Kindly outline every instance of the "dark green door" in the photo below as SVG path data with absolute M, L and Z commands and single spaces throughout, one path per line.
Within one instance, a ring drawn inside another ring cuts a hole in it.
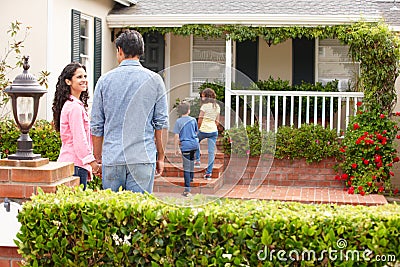
M 236 68 L 239 72 L 236 76 L 236 83 L 244 86 L 248 86 L 252 82 L 256 82 L 258 79 L 258 37 L 256 41 L 245 41 L 236 43 Z
M 310 83 L 314 83 L 315 77 L 315 39 L 310 40 L 306 39 L 293 39 L 293 85 L 301 84 L 302 81 Z
M 145 46 L 144 54 L 141 58 L 141 62 L 143 66 L 156 72 L 161 72 L 164 68 L 164 55 L 165 51 L 164 49 L 165 43 L 164 36 L 158 32 L 152 32 L 150 33 L 146 33 L 143 35 Z

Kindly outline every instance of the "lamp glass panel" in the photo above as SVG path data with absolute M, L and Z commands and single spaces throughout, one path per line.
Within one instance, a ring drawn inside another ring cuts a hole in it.
M 32 97 L 18 97 L 17 100 L 17 114 L 20 125 L 23 128 L 27 128 L 31 123 L 33 118 L 34 106 L 34 102 Z

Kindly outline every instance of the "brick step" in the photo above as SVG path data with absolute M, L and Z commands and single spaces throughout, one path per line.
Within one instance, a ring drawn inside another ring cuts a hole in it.
M 184 190 L 184 177 L 168 177 L 162 176 L 155 179 L 154 183 L 153 192 L 156 193 L 169 193 L 173 194 L 178 193 L 182 193 Z M 210 180 L 206 180 L 202 178 L 197 178 L 195 177 L 193 182 L 191 182 L 191 194 L 215 194 L 223 185 L 223 178 L 215 178 Z
M 162 176 L 165 177 L 182 177 L 183 180 L 184 171 L 183 173 L 183 167 L 181 163 L 170 163 L 166 162 L 164 166 L 164 170 Z M 220 178 L 223 171 L 223 164 L 214 164 L 212 173 L 211 178 Z M 207 164 L 201 164 L 200 168 L 195 168 L 194 171 L 194 177 L 197 178 L 203 178 L 203 177 L 205 173 L 205 169 L 207 168 Z
M 260 161 L 254 158 L 248 159 L 241 158 L 231 159 L 226 156 L 225 161 L 226 170 L 224 173 L 224 181 L 227 185 L 233 183 L 241 185 L 258 184 L 276 186 L 310 187 L 345 188 L 342 181 L 335 180 L 336 173 L 333 168 L 336 162 L 330 159 L 321 161 L 320 163 L 313 163 L 309 164 L 303 160 L 298 160 L 294 161 L 277 159 Z
M 174 164 L 182 164 L 182 155 L 180 154 L 174 155 L 176 154 L 172 151 L 166 151 L 165 156 L 165 162 L 168 162 Z M 224 154 L 220 152 L 217 152 L 215 155 L 214 164 L 224 164 Z M 208 154 L 207 150 L 201 150 L 200 161 L 205 164 L 207 163 L 208 159 Z

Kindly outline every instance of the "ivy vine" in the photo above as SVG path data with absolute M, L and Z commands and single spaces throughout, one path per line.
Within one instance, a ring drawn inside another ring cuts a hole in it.
M 389 26 L 382 21 L 376 22 L 368 22 L 360 21 L 346 25 L 323 26 L 311 27 L 301 27 L 297 26 L 289 27 L 257 27 L 241 25 L 225 25 L 191 24 L 180 27 L 155 27 L 139 28 L 142 33 L 154 31 L 160 32 L 161 34 L 172 33 L 176 35 L 187 36 L 192 35 L 207 38 L 229 38 L 235 41 L 255 40 L 259 37 L 274 45 L 281 43 L 289 39 L 302 38 L 312 39 L 317 38 L 321 39 L 332 38 L 336 38 L 350 47 L 349 52 L 351 57 L 354 62 L 360 62 L 361 73 L 359 79 L 356 89 L 363 92 L 365 96 L 364 101 L 374 106 L 380 107 L 384 111 L 391 113 L 397 98 L 394 86 L 395 80 L 398 74 L 398 65 L 400 57 L 400 52 L 399 47 L 400 42 L 398 36 L 387 27 Z

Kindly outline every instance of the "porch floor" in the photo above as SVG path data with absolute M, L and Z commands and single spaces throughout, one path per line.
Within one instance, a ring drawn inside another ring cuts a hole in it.
M 342 189 L 330 188 L 298 187 L 278 186 L 262 185 L 253 192 L 250 192 L 248 185 L 236 185 L 234 186 L 224 186 L 221 188 L 214 194 L 211 196 L 216 197 L 243 199 L 256 199 L 282 201 L 292 201 L 310 204 L 328 204 L 351 205 L 365 205 L 369 206 L 386 204 L 388 203 L 384 195 L 373 194 L 362 196 L 358 194 L 351 195 Z M 179 193 L 156 192 L 154 196 L 166 197 L 164 196 L 172 197 L 185 198 Z

